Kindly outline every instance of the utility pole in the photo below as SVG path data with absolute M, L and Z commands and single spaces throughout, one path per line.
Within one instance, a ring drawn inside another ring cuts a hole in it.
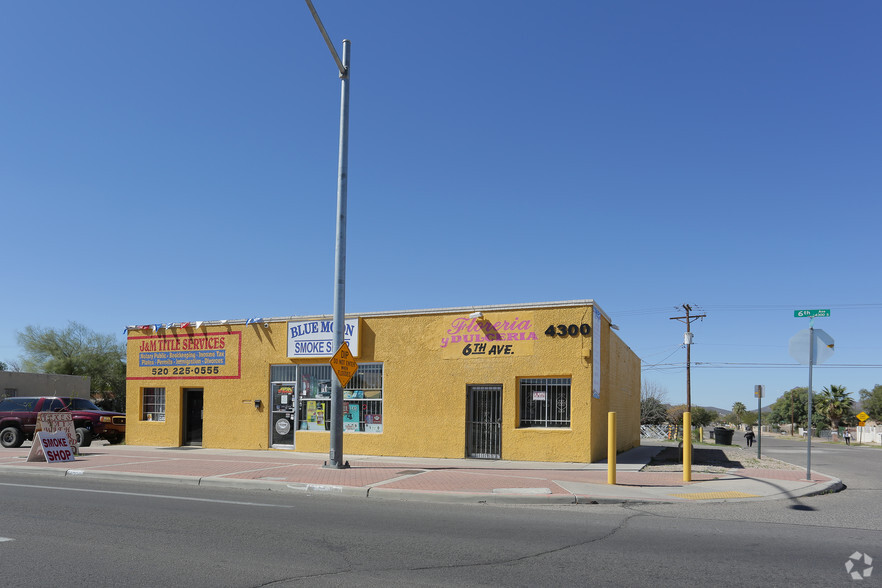
M 692 308 L 689 304 L 684 304 L 680 307 L 685 311 L 685 316 L 675 317 L 670 317 L 670 320 L 677 320 L 685 323 L 687 327 L 686 333 L 684 338 L 684 342 L 687 352 L 687 361 L 686 372 L 687 376 L 686 393 L 686 410 L 691 413 L 691 346 L 692 342 L 691 323 L 696 320 L 705 318 L 707 315 L 690 315 Z

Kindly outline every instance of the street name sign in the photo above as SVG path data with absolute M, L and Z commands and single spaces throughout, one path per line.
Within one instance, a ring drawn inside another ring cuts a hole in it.
M 802 318 L 803 317 L 811 318 L 818 317 L 830 317 L 830 309 L 815 309 L 813 310 L 794 310 L 794 317 Z

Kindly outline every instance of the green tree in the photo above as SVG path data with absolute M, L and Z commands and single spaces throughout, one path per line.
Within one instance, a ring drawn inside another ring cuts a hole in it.
M 732 407 L 732 412 L 735 416 L 735 424 L 740 424 L 743 420 L 744 416 L 747 411 L 746 407 L 743 403 L 739 402 L 735 402 Z
M 831 385 L 829 388 L 824 387 L 821 393 L 816 396 L 818 413 L 824 416 L 826 421 L 825 424 L 829 424 L 833 430 L 838 429 L 839 423 L 842 419 L 847 418 L 852 415 L 853 400 L 847 392 L 844 386 Z
M 719 416 L 718 412 L 708 410 L 700 406 L 692 406 L 691 421 L 693 426 L 698 426 L 705 427 L 718 420 Z
M 0 371 L 6 371 L 8 366 L 7 365 L 7 364 L 2 361 L 0 361 Z
M 745 411 L 740 417 L 742 422 L 746 425 L 751 427 L 757 424 L 758 420 L 758 416 L 756 411 Z
M 23 348 L 22 367 L 24 371 L 86 376 L 91 378 L 91 395 L 117 410 L 125 411 L 125 344 L 119 341 L 112 335 L 97 334 L 82 324 L 71 321 L 65 329 L 59 330 L 28 326 L 17 334 L 19 345 Z
M 803 387 L 796 387 L 786 392 L 776 400 L 771 407 L 770 422 L 778 424 L 788 424 L 792 422 L 799 426 L 804 426 L 806 421 L 807 411 L 807 388 Z
M 770 415 L 770 422 L 781 424 L 791 424 L 791 413 L 795 427 L 807 427 L 807 405 L 808 401 L 807 388 L 803 387 L 795 387 L 778 398 L 772 406 L 772 411 Z M 813 396 L 812 419 L 813 432 L 815 433 L 828 426 L 828 420 L 826 414 L 822 413 L 818 402 L 821 394 L 815 392 Z
M 666 391 L 653 382 L 644 379 L 641 389 L 641 424 L 658 425 L 665 423 L 667 416 L 667 407 L 664 401 L 666 396 Z
M 864 389 L 860 390 L 859 393 L 862 406 L 862 410 L 866 412 L 874 421 L 882 421 L 882 385 L 876 384 L 872 391 Z

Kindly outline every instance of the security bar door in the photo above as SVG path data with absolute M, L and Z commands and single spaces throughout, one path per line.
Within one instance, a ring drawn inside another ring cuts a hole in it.
M 474 385 L 467 387 L 467 420 L 466 424 L 467 436 L 467 458 L 500 459 L 501 455 L 500 441 L 501 437 L 501 409 L 502 385 Z

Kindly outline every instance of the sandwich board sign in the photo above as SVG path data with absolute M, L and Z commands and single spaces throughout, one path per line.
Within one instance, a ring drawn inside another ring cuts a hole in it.
M 64 462 L 70 462 L 75 460 L 73 447 L 68 444 L 68 438 L 65 431 L 58 431 L 50 432 L 42 431 L 35 434 L 35 438 L 28 456 L 27 461 L 45 461 L 49 463 Z
M 69 412 L 40 412 L 38 418 L 36 432 L 48 432 L 63 431 L 67 436 L 68 444 L 73 450 L 75 454 L 79 454 L 79 450 L 77 444 L 75 429 L 72 416 Z

